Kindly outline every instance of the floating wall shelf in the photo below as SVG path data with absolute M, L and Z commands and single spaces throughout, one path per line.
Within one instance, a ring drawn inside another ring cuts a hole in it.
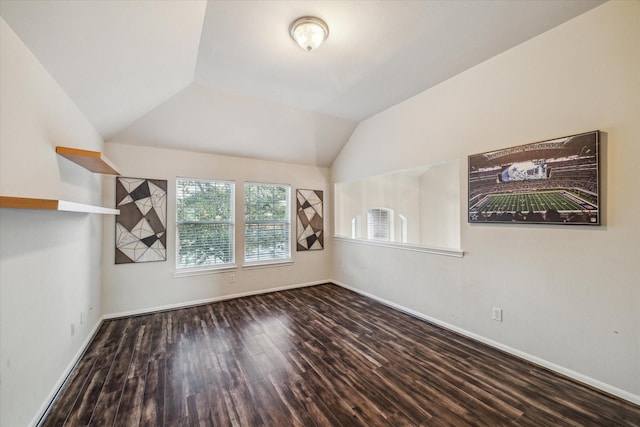
M 117 215 L 121 212 L 118 209 L 106 208 L 100 206 L 96 206 L 83 204 L 61 200 L 33 198 L 28 198 L 4 196 L 0 196 L 0 208 L 34 209 L 39 210 L 51 210 L 86 213 L 111 214 Z
M 77 149 L 68 147 L 56 146 L 56 153 L 89 170 L 95 173 L 114 175 L 121 175 L 110 162 L 101 152 Z
M 106 214 L 118 215 L 120 211 L 115 209 L 83 204 L 61 200 L 36 198 L 29 198 L 6 196 L 0 196 L 0 208 L 34 209 L 41 210 L 52 210 L 74 212 Z M 113 165 L 100 152 L 57 146 L 56 153 L 89 170 L 94 173 L 113 175 L 120 175 Z

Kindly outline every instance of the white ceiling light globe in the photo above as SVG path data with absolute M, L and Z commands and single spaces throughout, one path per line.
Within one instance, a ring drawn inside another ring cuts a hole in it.
M 293 22 L 290 28 L 290 33 L 293 39 L 304 49 L 309 52 L 314 50 L 319 47 L 328 36 L 329 32 L 327 24 L 318 18 L 312 17 L 302 17 Z

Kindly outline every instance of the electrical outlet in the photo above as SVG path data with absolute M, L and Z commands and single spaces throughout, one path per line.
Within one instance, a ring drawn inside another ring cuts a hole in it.
M 74 336 L 75 332 L 75 323 L 72 322 L 70 325 L 70 332 L 71 336 Z
M 229 283 L 234 283 L 235 281 L 235 274 L 230 274 L 229 277 Z
M 84 312 L 81 311 L 80 314 L 80 324 L 82 325 L 84 322 Z
M 493 307 L 492 310 L 492 319 L 499 322 L 502 322 L 502 309 L 497 307 Z

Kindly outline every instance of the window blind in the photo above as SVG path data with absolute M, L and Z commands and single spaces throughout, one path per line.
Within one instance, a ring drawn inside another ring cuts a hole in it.
M 245 218 L 244 239 L 244 258 L 246 263 L 286 259 L 290 259 L 290 187 L 286 185 L 266 184 L 246 183 L 244 188 L 245 192 L 244 199 Z
M 391 224 L 392 214 L 391 210 L 383 208 L 372 208 L 367 211 L 367 221 L 368 239 L 390 241 L 391 235 Z
M 234 263 L 234 182 L 229 182 L 187 178 L 178 178 L 176 188 L 177 235 L 177 268 L 203 267 L 210 266 L 222 266 Z

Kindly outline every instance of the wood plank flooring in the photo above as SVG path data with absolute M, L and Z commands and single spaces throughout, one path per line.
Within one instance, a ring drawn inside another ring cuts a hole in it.
M 640 408 L 577 383 L 486 346 L 394 310 L 335 285 L 323 285 L 249 297 L 142 316 L 105 321 L 40 425 L 45 426 L 458 426 L 640 426 Z

